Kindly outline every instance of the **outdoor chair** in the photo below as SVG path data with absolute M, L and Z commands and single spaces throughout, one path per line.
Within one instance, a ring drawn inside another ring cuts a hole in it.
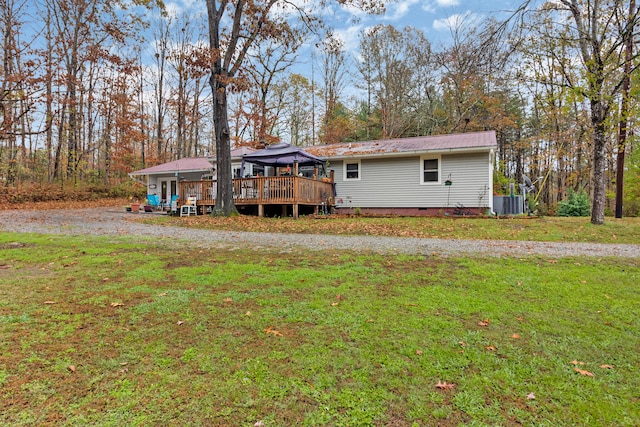
M 148 206 L 150 206 L 155 210 L 157 210 L 161 208 L 161 204 L 159 196 L 156 194 L 148 194 L 147 197 L 147 202 Z
M 192 196 L 188 197 L 186 203 L 180 206 L 180 216 L 190 216 L 191 214 L 196 215 L 197 215 L 197 204 L 196 206 L 197 198 Z

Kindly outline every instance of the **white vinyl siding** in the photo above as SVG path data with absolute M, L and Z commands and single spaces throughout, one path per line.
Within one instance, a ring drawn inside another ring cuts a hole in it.
M 335 170 L 336 198 L 338 206 L 369 208 L 440 208 L 455 207 L 458 203 L 468 207 L 489 207 L 492 188 L 490 156 L 489 152 L 448 155 L 439 156 L 439 183 L 423 184 L 423 159 L 428 157 L 413 156 L 409 157 L 394 157 L 375 159 L 361 159 L 359 167 L 359 180 L 345 180 L 346 167 L 343 160 L 330 160 L 330 169 Z M 452 181 L 450 187 L 444 184 L 444 179 Z M 347 163 L 355 163 L 352 159 Z

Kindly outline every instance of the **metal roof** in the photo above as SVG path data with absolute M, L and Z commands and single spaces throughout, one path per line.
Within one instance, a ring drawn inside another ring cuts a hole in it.
M 187 157 L 151 167 L 129 173 L 130 176 L 150 175 L 159 174 L 164 174 L 174 172 L 204 172 L 214 170 L 215 157 L 206 158 L 204 157 Z M 255 151 L 254 149 L 247 147 L 239 147 L 231 150 L 231 159 L 238 159 L 243 155 Z
M 132 175 L 149 175 L 166 173 L 179 171 L 182 172 L 194 172 L 207 171 L 214 168 L 213 164 L 206 158 L 190 158 L 184 158 L 151 167 L 129 173 Z
M 497 148 L 496 131 L 483 131 L 466 133 L 393 139 L 358 142 L 342 143 L 318 146 L 305 147 L 306 151 L 319 157 L 326 158 L 363 157 L 394 155 L 400 155 L 404 153 L 418 153 L 460 151 L 486 151 Z

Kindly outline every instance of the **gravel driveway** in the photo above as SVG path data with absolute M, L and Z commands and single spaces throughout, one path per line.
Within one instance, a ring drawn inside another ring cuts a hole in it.
M 614 244 L 573 243 L 485 240 L 466 240 L 364 236 L 344 236 L 297 234 L 284 234 L 206 230 L 142 224 L 126 220 L 133 215 L 113 208 L 91 208 L 70 210 L 26 210 L 0 211 L 0 230 L 14 232 L 81 235 L 144 236 L 161 241 L 206 248 L 234 248 L 250 246 L 254 248 L 268 247 L 291 251 L 301 247 L 314 250 L 339 249 L 349 249 L 373 251 L 381 253 L 404 253 L 445 256 L 481 253 L 486 256 L 514 256 L 539 255 L 552 257 L 579 256 L 640 258 L 640 245 Z

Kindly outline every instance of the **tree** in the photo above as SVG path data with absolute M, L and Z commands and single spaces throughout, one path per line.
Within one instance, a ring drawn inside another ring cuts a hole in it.
M 362 34 L 360 43 L 362 58 L 359 68 L 367 95 L 368 114 L 372 114 L 371 98 L 375 99 L 375 106 L 380 112 L 383 138 L 395 138 L 418 133 L 420 131 L 409 131 L 419 122 L 420 106 L 423 101 L 423 96 L 430 93 L 423 91 L 428 85 L 431 56 L 430 45 L 421 31 L 410 27 L 399 30 L 389 25 L 380 25 L 367 30 Z
M 340 102 L 340 98 L 345 85 L 346 59 L 346 55 L 344 49 L 344 41 L 338 38 L 330 37 L 323 41 L 320 50 L 321 54 L 320 59 L 320 67 L 323 81 L 322 92 L 324 100 L 324 109 L 321 130 L 321 135 L 320 139 L 322 143 L 329 144 L 341 142 L 348 132 L 348 127 L 345 126 L 344 113 L 344 107 Z
M 634 37 L 639 17 L 637 9 L 628 14 L 625 10 L 623 0 L 559 0 L 545 3 L 542 10 L 552 15 L 559 31 L 571 35 L 566 41 L 576 48 L 581 64 L 582 79 L 575 80 L 566 73 L 565 84 L 583 96 L 589 103 L 593 147 L 592 196 L 591 224 L 603 224 L 606 202 L 606 178 L 607 164 L 606 151 L 610 114 L 616 98 L 625 81 L 624 65 L 629 62 L 633 64 L 631 72 L 637 67 L 636 60 L 638 53 L 627 59 L 624 47 L 629 37 Z M 563 64 L 564 67 L 576 67 L 572 64 Z M 563 75 L 567 68 L 563 68 Z
M 306 24 L 310 26 L 318 22 L 309 10 L 305 10 L 304 6 L 281 0 L 206 0 L 208 16 L 209 40 L 211 51 L 211 73 L 210 82 L 213 100 L 213 117 L 216 139 L 216 153 L 218 177 L 216 200 L 213 215 L 229 216 L 237 211 L 233 202 L 232 174 L 230 162 L 230 135 L 228 115 L 228 92 L 234 89 L 234 79 L 241 73 L 249 51 L 260 39 L 265 40 L 273 37 L 277 38 L 287 23 L 285 12 L 294 12 Z M 375 0 L 341 0 L 340 3 L 359 7 L 368 11 L 380 11 L 384 8 Z M 310 5 L 318 10 L 322 10 L 326 2 Z

